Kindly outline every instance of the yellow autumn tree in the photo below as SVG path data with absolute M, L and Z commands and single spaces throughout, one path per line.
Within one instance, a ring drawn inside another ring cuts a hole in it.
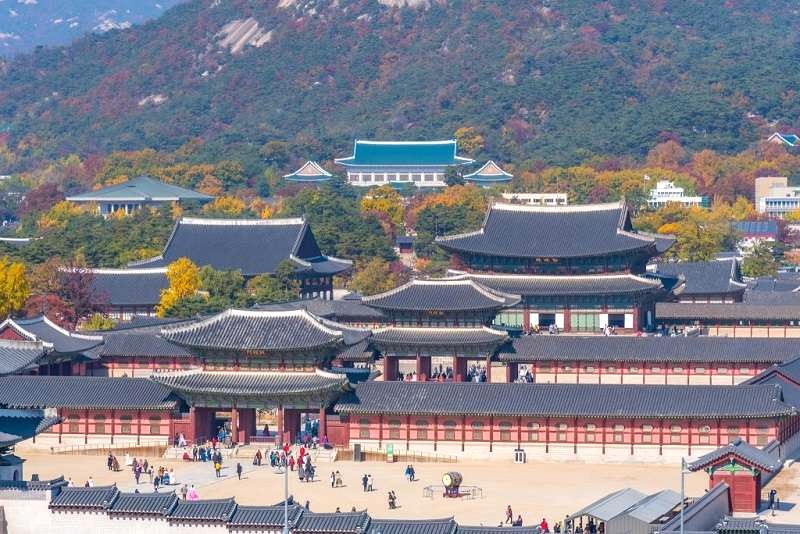
M 379 258 L 374 258 L 368 262 L 358 266 L 351 280 L 351 288 L 363 295 L 372 295 L 391 290 L 398 285 L 399 281 L 397 276 L 391 271 L 389 263 Z
M 461 127 L 456 130 L 455 137 L 458 142 L 458 147 L 469 155 L 474 155 L 483 150 L 485 146 L 485 138 L 473 127 Z
M 166 275 L 169 282 L 169 287 L 161 292 L 160 301 L 156 309 L 157 315 L 163 318 L 171 308 L 182 299 L 192 296 L 197 292 L 201 285 L 199 268 L 188 258 L 182 257 L 172 263 L 168 266 Z
M 398 226 L 403 225 L 404 213 L 403 197 L 390 185 L 386 184 L 372 189 L 361 199 L 360 206 L 361 213 L 374 213 L 385 214 L 392 223 Z
M 30 285 L 27 278 L 26 267 L 22 262 L 11 262 L 8 257 L 3 257 L 0 261 L 0 316 L 4 318 L 16 311 L 22 308 L 30 295 Z
M 221 196 L 203 207 L 203 213 L 208 216 L 227 218 L 233 218 L 241 216 L 246 209 L 246 204 L 239 198 L 228 196 Z
M 69 220 L 82 214 L 82 209 L 74 203 L 67 201 L 62 201 L 56 204 L 39 218 L 37 224 L 40 230 L 59 229 L 63 229 L 68 224 Z

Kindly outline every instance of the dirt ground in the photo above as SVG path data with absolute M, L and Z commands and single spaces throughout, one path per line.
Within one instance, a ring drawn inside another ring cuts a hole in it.
M 680 485 L 679 466 L 532 462 L 526 464 L 465 462 L 454 464 L 415 464 L 418 481 L 411 483 L 402 477 L 406 465 L 374 462 L 358 463 L 339 461 L 332 463 L 321 461 L 317 466 L 318 479 L 311 483 L 300 483 L 295 472 L 289 474 L 289 491 L 300 504 L 308 500 L 312 511 L 331 512 L 338 507 L 343 511 L 367 509 L 372 516 L 383 518 L 437 518 L 454 516 L 461 524 L 495 526 L 503 519 L 506 506 L 511 505 L 515 516 L 521 514 L 526 525 L 540 521 L 545 516 L 551 523 L 609 493 L 625 487 L 633 487 L 647 494 L 669 488 L 679 491 Z M 283 476 L 272 472 L 268 466 L 254 467 L 245 459 L 240 459 L 245 471 L 241 481 L 236 479 L 234 471 L 235 461 L 226 463 L 225 478 L 215 479 L 208 464 L 186 464 L 180 461 L 157 460 L 155 464 L 175 467 L 180 483 L 195 483 L 202 498 L 220 498 L 234 496 L 241 505 L 269 505 L 281 501 L 283 494 Z M 80 485 L 91 475 L 97 486 L 116 482 L 121 490 L 132 490 L 133 482 L 130 471 L 108 472 L 103 456 L 57 456 L 30 453 L 24 455 L 26 478 L 36 472 L 44 479 L 64 474 Z M 483 489 L 483 498 L 473 500 L 445 499 L 438 495 L 432 499 L 423 496 L 424 486 L 441 484 L 441 475 L 449 471 L 462 472 L 465 486 L 477 486 Z M 700 496 L 707 488 L 707 474 L 700 472 L 687 476 L 687 496 Z M 364 473 L 373 475 L 375 492 L 362 492 L 360 478 Z M 331 488 L 329 482 L 330 471 L 341 471 L 344 488 Z M 388 490 L 395 490 L 399 507 L 395 510 L 388 510 L 387 495 Z

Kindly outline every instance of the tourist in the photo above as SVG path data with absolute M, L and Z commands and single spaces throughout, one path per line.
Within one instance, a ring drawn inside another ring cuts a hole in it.
M 157 492 L 160 484 L 161 480 L 160 476 L 157 474 L 156 475 L 153 479 L 153 481 L 154 491 Z
M 194 485 L 192 484 L 187 494 L 187 499 L 190 501 L 195 501 L 199 499 L 199 495 Z
M 182 500 L 187 500 L 188 488 L 186 484 L 184 483 L 181 487 L 180 492 Z
M 369 481 L 367 473 L 362 476 L 362 483 L 363 491 L 366 492 L 367 492 L 368 482 Z
M 187 442 L 183 433 L 180 433 L 178 441 L 178 446 L 181 447 L 185 447 L 187 446 Z
M 388 498 L 389 508 L 393 510 L 396 509 L 396 496 L 394 492 L 395 491 L 389 491 L 388 496 Z
M 512 526 L 516 526 L 521 527 L 523 526 L 523 520 L 521 516 L 521 514 L 518 514 L 517 518 L 513 523 L 512 521 Z
M 135 462 L 134 461 L 133 469 L 134 473 L 134 477 L 137 485 L 139 484 L 140 478 L 142 472 L 142 468 L 140 464 Z
M 220 462 L 215 461 L 214 464 L 214 468 L 216 475 L 217 479 L 221 477 L 221 472 L 222 466 Z
M 172 485 L 177 485 L 178 483 L 174 470 L 174 468 L 170 468 L 168 473 L 171 486 Z
M 307 511 L 310 511 L 310 501 L 308 500 L 306 500 L 304 507 Z
M 70 476 L 69 480 L 68 478 L 68 483 L 67 487 L 74 487 L 74 483 Z
M 545 533 L 549 533 L 549 526 L 545 518 L 543 518 L 539 526 L 541 532 Z
M 333 472 L 331 472 L 330 475 L 329 480 L 330 478 L 330 484 L 331 488 L 334 488 L 335 487 L 336 479 L 336 474 Z
M 260 449 L 258 449 L 255 456 L 257 466 L 261 466 L 263 457 L 262 453 Z
M 288 463 L 291 471 L 294 471 L 295 463 L 294 457 L 290 455 Z
M 369 474 L 367 480 L 367 490 L 368 492 L 372 492 L 373 490 L 373 478 L 371 474 Z
M 505 523 L 513 523 L 513 512 L 510 503 L 507 507 L 506 512 L 506 516 Z
M 118 460 L 115 455 L 112 458 L 112 470 L 113 472 L 117 472 L 120 471 L 120 468 Z
M 341 511 L 339 507 L 336 507 L 335 513 L 341 513 Z
M 336 474 L 336 487 L 342 487 L 343 485 L 342 476 L 341 474 L 337 469 Z
M 237 475 L 239 480 L 241 480 L 241 477 L 243 469 L 241 463 L 238 463 L 237 461 L 236 469 Z
M 263 430 L 263 435 L 265 436 L 269 436 L 270 432 L 269 433 L 269 428 L 268 424 L 265 424 Z
M 107 458 L 107 467 L 110 472 L 112 470 L 113 462 L 113 456 L 110 451 Z
M 94 482 L 92 477 L 90 475 L 87 481 L 87 487 L 94 487 Z

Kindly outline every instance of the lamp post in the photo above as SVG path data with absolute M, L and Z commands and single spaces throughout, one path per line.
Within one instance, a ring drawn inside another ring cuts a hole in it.
M 684 520 L 685 498 L 685 475 L 691 473 L 687 468 L 686 458 L 681 457 L 681 477 L 680 494 L 681 500 L 680 507 L 680 534 L 684 534 Z

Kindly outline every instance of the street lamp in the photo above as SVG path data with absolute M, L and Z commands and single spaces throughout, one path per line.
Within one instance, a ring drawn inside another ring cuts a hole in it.
M 680 534 L 684 534 L 684 520 L 685 498 L 685 475 L 690 473 L 693 471 L 688 470 L 686 460 L 684 457 L 681 457 L 681 482 L 680 491 L 681 495 L 680 510 Z

